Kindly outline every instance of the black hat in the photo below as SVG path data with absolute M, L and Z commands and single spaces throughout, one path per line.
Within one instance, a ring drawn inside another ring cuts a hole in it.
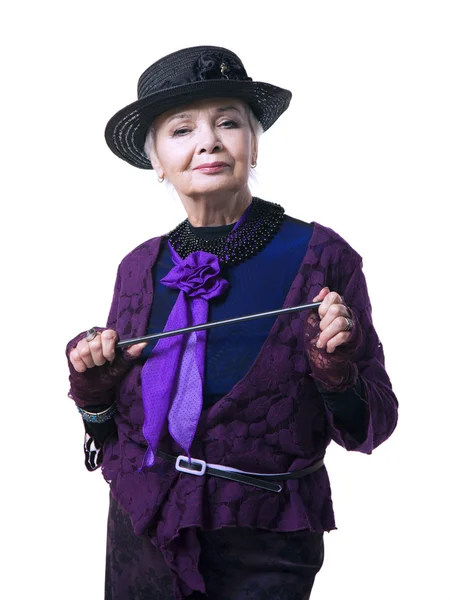
M 173 108 L 200 99 L 210 97 L 237 97 L 247 102 L 265 131 L 275 122 L 288 107 L 291 97 L 291 92 L 267 83 L 255 82 L 248 76 L 242 63 L 238 56 L 225 48 L 210 46 L 199 46 L 179 50 L 160 59 L 149 67 L 140 77 L 138 83 L 138 100 L 118 111 L 108 122 L 105 131 L 106 142 L 111 150 L 118 156 L 132 165 L 144 169 L 153 169 L 144 151 L 145 138 L 152 121 L 159 115 Z

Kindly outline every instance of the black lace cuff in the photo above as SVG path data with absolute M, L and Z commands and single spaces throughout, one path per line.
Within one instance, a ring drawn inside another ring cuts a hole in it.
M 327 407 L 333 414 L 335 425 L 340 429 L 349 433 L 356 440 L 361 443 L 365 440 L 367 432 L 368 410 L 368 404 L 360 378 L 358 377 L 356 384 L 342 392 L 331 392 L 322 386 L 320 382 L 316 380 L 316 386 L 322 397 Z

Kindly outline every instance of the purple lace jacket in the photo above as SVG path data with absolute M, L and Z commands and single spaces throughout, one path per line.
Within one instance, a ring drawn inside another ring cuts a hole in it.
M 269 473 L 284 472 L 305 468 L 324 456 L 331 439 L 348 450 L 369 454 L 391 435 L 396 426 L 398 404 L 385 369 L 383 349 L 372 323 L 371 308 L 360 256 L 337 233 L 315 222 L 307 251 L 285 301 L 285 307 L 310 302 L 325 285 L 342 295 L 353 312 L 355 339 L 349 341 L 352 353 L 347 385 L 352 385 L 358 376 L 362 382 L 367 410 L 364 440 L 357 440 L 335 424 L 333 415 L 324 403 L 313 378 L 322 379 L 311 368 L 305 346 L 307 312 L 279 315 L 251 369 L 221 400 L 203 411 L 191 451 L 193 457 L 253 472 Z M 200 550 L 195 528 L 249 527 L 281 531 L 302 530 L 329 531 L 335 528 L 329 478 L 325 466 L 302 479 L 285 481 L 281 494 L 214 477 L 198 477 L 177 472 L 172 465 L 157 458 L 155 466 L 138 473 L 146 448 L 142 433 L 143 415 L 140 374 L 142 365 L 125 357 L 117 372 L 117 385 L 111 386 L 111 370 L 107 364 L 80 375 L 71 368 L 71 396 L 79 406 L 117 401 L 117 436 L 110 437 L 104 444 L 102 470 L 113 495 L 130 516 L 136 535 L 147 531 L 173 572 L 176 596 L 180 598 L 195 590 L 205 591 L 203 579 L 197 567 Z M 124 258 L 119 267 L 107 328 L 115 329 L 122 339 L 145 335 L 153 297 L 152 266 L 156 261 L 162 238 L 158 237 L 143 243 Z M 165 431 L 159 449 L 172 454 L 182 453 Z M 66 354 L 84 337 L 82 332 L 67 345 Z

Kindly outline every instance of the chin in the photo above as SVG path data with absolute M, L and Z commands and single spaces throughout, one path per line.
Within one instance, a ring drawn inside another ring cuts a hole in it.
M 215 182 L 212 182 L 207 185 L 202 185 L 196 186 L 192 191 L 193 195 L 212 193 L 211 194 L 223 192 L 235 192 L 239 190 L 242 186 L 237 185 L 235 181 L 219 181 Z

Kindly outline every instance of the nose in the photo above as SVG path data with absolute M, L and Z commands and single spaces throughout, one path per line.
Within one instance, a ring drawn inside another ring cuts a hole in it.
M 200 154 L 204 153 L 209 154 L 217 152 L 223 149 L 223 145 L 220 139 L 218 132 L 216 128 L 208 125 L 204 125 L 199 133 L 198 146 L 198 153 Z

